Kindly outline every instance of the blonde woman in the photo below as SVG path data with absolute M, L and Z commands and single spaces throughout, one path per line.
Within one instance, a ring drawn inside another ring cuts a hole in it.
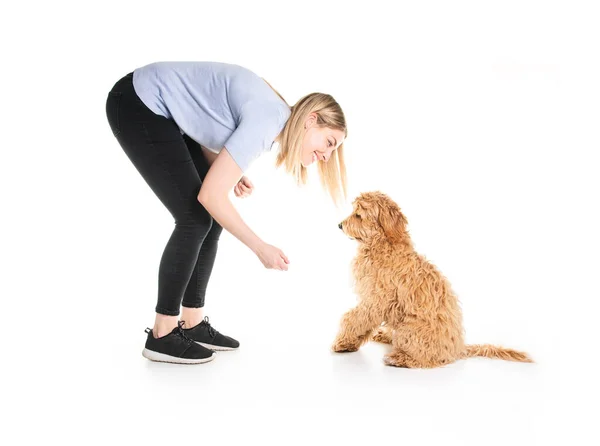
M 158 279 L 158 297 L 154 327 L 146 330 L 148 337 L 142 354 L 150 360 L 177 363 L 203 363 L 214 359 L 216 350 L 232 350 L 239 347 L 239 342 L 218 332 L 203 314 L 206 288 L 214 263 L 220 234 L 223 227 L 254 252 L 266 268 L 287 271 L 289 260 L 281 250 L 260 239 L 244 222 L 229 199 L 231 189 L 237 198 L 252 194 L 253 184 L 244 174 L 253 161 L 277 142 L 279 147 L 275 167 L 283 166 L 300 184 L 306 183 L 308 166 L 317 162 L 322 184 L 336 203 L 347 195 L 343 145 L 347 133 L 345 117 L 338 103 L 330 95 L 315 93 L 303 97 L 292 107 L 263 79 L 249 70 L 237 65 L 213 62 L 157 62 L 136 69 L 119 80 L 108 94 L 105 110 L 111 130 L 126 154 L 150 187 L 174 218 L 175 227 L 161 257 Z

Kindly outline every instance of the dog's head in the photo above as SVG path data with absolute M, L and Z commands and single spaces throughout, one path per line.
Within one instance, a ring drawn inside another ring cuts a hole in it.
M 408 240 L 407 224 L 407 220 L 396 203 L 386 195 L 378 191 L 360 194 L 353 202 L 353 213 L 338 225 L 346 235 L 363 243 L 367 243 L 376 239 L 386 239 L 391 243 L 397 243 Z

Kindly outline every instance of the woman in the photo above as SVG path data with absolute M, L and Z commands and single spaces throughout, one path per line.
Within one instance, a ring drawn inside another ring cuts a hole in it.
M 232 188 L 236 196 L 243 197 L 252 193 L 253 183 L 243 175 L 253 161 L 276 142 L 280 145 L 275 167 L 283 166 L 301 185 L 307 181 L 307 166 L 318 161 L 322 184 L 336 202 L 347 193 L 343 147 L 347 131 L 343 111 L 331 96 L 319 93 L 308 94 L 291 107 L 267 82 L 249 70 L 236 65 L 212 62 L 157 62 L 137 69 L 120 79 L 108 94 L 106 112 L 112 132 L 127 155 L 153 191 L 173 216 L 175 227 L 162 256 L 159 268 L 158 298 L 154 328 L 146 330 L 148 335 L 143 355 L 150 360 L 179 363 L 203 363 L 214 359 L 214 350 L 230 350 L 238 348 L 239 342 L 218 332 L 203 315 L 205 292 L 215 259 L 218 240 L 223 227 L 255 253 L 266 268 L 287 270 L 289 261 L 281 250 L 261 240 L 244 222 L 228 198 Z

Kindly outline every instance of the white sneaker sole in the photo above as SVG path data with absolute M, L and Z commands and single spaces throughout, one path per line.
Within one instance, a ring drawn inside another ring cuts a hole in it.
M 209 344 L 196 341 L 193 341 L 200 345 L 211 350 L 216 351 L 231 351 L 239 349 L 237 348 L 239 347 L 232 348 L 234 347 L 230 347 L 218 346 Z
M 200 364 L 212 361 L 216 355 L 214 352 L 210 357 L 206 358 L 198 359 L 180 358 L 164 354 L 157 352 L 144 348 L 142 355 L 146 358 L 152 361 L 161 362 L 181 364 Z

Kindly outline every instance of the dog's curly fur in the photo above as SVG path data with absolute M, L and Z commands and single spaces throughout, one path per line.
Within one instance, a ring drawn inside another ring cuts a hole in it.
M 378 191 L 361 194 L 353 203 L 354 212 L 340 224 L 345 234 L 359 242 L 358 252 L 352 264 L 358 305 L 343 316 L 338 334 L 332 347 L 335 352 L 357 351 L 368 339 L 393 345 L 392 351 L 383 358 L 387 365 L 411 368 L 430 368 L 442 366 L 464 358 L 479 356 L 524 362 L 533 362 L 526 353 L 490 345 L 465 345 L 460 306 L 448 280 L 426 258 L 415 251 L 407 229 L 407 220 L 396 203 L 386 195 Z

